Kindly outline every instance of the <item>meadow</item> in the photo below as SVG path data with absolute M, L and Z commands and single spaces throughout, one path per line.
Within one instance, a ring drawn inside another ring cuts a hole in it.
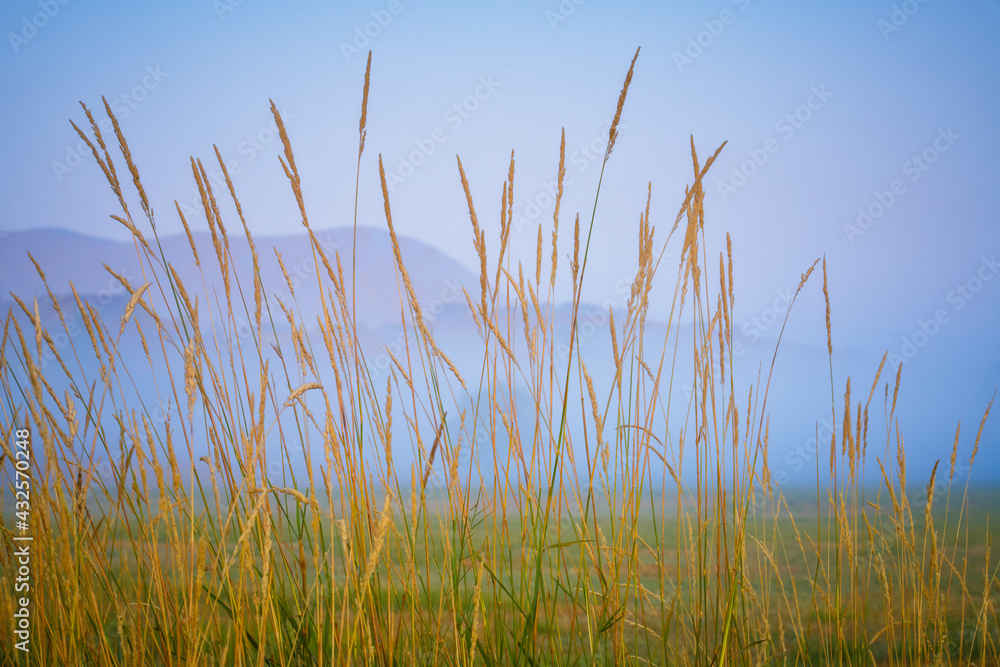
M 222 154 L 215 155 L 227 187 L 215 187 L 200 159 L 191 162 L 212 244 L 200 255 L 189 219 L 176 207 L 204 285 L 194 285 L 165 253 L 138 165 L 109 105 L 113 133 L 104 133 L 88 108 L 89 127 L 78 128 L 121 207 L 112 218 L 129 230 L 145 273 L 140 285 L 110 271 L 129 296 L 121 317 L 108 318 L 79 296 L 47 303 L 61 322 L 78 316 L 86 332 L 62 347 L 43 323 L 39 303 L 22 300 L 4 318 L 0 355 L 0 503 L 0 660 L 9 665 L 330 665 L 351 664 L 1000 665 L 997 559 L 992 556 L 989 513 L 996 495 L 969 484 L 984 426 L 956 430 L 950 458 L 939 461 L 929 479 L 907 479 L 905 428 L 894 419 L 902 370 L 874 360 L 871 376 L 836 388 L 833 379 L 835 316 L 831 313 L 825 258 L 804 268 L 797 289 L 824 292 L 833 435 L 813 459 L 813 491 L 792 493 L 775 487 L 769 463 L 768 368 L 746 394 L 733 376 L 734 247 L 706 248 L 704 179 L 724 145 L 704 154 L 691 139 L 691 182 L 684 187 L 675 219 L 657 228 L 647 199 L 639 224 L 638 266 L 623 313 L 608 312 L 610 381 L 597 381 L 580 350 L 579 314 L 601 194 L 598 183 L 593 209 L 569 222 L 561 217 L 566 139 L 561 137 L 552 225 L 538 228 L 535 258 L 509 257 L 515 186 L 514 156 L 499 192 L 499 222 L 481 223 L 461 158 L 457 162 L 480 266 L 479 289 L 462 294 L 479 339 L 465 342 L 480 358 L 474 375 L 436 340 L 407 269 L 379 156 L 385 222 L 392 242 L 405 343 L 379 382 L 369 361 L 384 350 L 366 348 L 358 333 L 354 253 L 328 252 L 311 225 L 291 142 L 277 106 L 272 103 L 284 170 L 317 270 L 311 278 L 324 298 L 316 322 L 304 322 L 289 272 L 281 299 L 262 281 L 256 245 Z M 646 331 L 653 281 L 666 255 L 654 251 L 654 238 L 677 259 L 673 299 L 654 308 L 667 318 L 667 340 L 651 347 Z M 600 170 L 616 168 L 613 151 L 636 59 L 620 92 Z M 556 327 L 555 281 L 568 272 L 573 298 L 568 331 Z M 369 54 L 358 129 L 357 179 L 363 178 L 371 63 Z M 254 256 L 251 272 L 237 271 L 229 251 L 232 233 L 245 236 Z M 142 374 L 164 378 L 157 396 L 138 400 L 127 389 Z M 144 355 L 123 357 L 118 346 L 129 335 L 139 341 Z M 694 388 L 676 411 L 682 375 Z M 495 224 L 500 244 L 486 248 Z M 278 461 L 265 442 L 281 444 Z M 175 410 L 153 414 L 164 401 Z

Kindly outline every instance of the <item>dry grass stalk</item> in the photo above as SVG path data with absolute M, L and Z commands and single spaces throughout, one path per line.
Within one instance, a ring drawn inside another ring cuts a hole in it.
M 828 354 L 832 355 L 831 315 L 826 264 L 826 257 L 824 254 L 823 259 L 823 290 L 825 305 L 825 317 L 827 336 L 828 350 Z
M 311 382 L 302 385 L 295 389 L 288 397 L 285 402 L 286 406 L 290 405 L 304 393 L 312 389 L 321 389 L 322 385 L 317 382 Z
M 970 468 L 973 464 L 978 450 L 984 427 L 992 408 L 993 403 L 995 399 L 996 391 L 991 399 L 984 413 L 978 430 L 970 460 Z
M 606 162 L 612 151 L 618 135 L 618 126 L 630 83 L 633 75 L 634 66 L 641 49 L 637 48 L 627 73 L 623 87 L 619 97 L 615 115 L 611 124 L 609 131 L 609 136 L 607 149 L 605 154 L 604 161 Z
M 444 430 L 445 424 L 446 413 L 443 413 L 431 448 L 429 453 L 424 473 L 420 485 L 421 490 L 420 495 L 423 496 L 432 468 L 437 450 Z
M 131 318 L 135 308 L 140 301 L 143 294 L 151 284 L 147 282 L 133 292 L 128 303 L 127 304 L 121 320 L 121 325 L 119 333 L 119 338 L 123 333 L 128 322 Z
M 565 167 L 565 127 L 561 132 L 559 165 L 557 175 L 557 192 L 553 218 L 552 243 L 550 280 L 550 289 L 554 288 L 558 261 L 557 245 L 559 216 L 564 187 Z
M 370 87 L 371 61 L 372 54 L 370 50 L 367 58 L 362 99 L 362 109 L 359 124 L 359 149 L 358 153 L 359 161 L 363 152 L 366 136 L 367 106 Z

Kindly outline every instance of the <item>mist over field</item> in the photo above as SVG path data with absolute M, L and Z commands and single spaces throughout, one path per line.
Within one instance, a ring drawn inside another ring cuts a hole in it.
M 925 353 L 906 359 L 905 350 L 890 352 L 871 405 L 871 436 L 884 443 L 875 449 L 866 480 L 877 483 L 880 474 L 874 456 L 887 460 L 885 445 L 886 385 L 891 400 L 899 359 L 904 363 L 897 413 L 911 458 L 910 468 L 917 479 L 926 477 L 937 458 L 948 460 L 959 418 L 972 429 L 991 397 L 998 371 L 997 351 L 971 364 L 962 345 L 961 327 L 943 325 L 930 318 L 919 329 L 941 339 Z M 71 310 L 75 303 L 69 284 L 109 322 L 120 320 L 129 296 L 105 265 L 134 284 L 145 283 L 133 243 L 116 243 L 64 230 L 10 233 L 0 251 L 0 281 L 27 304 L 37 297 L 44 324 L 54 332 L 57 349 L 88 340 L 80 318 L 69 318 L 66 334 L 27 253 L 38 262 L 64 309 Z M 778 354 L 765 413 L 770 419 L 770 463 L 775 482 L 784 489 L 816 485 L 816 463 L 829 460 L 830 435 L 843 429 L 830 415 L 830 383 L 823 316 L 807 293 L 797 304 Z M 415 239 L 404 239 L 401 250 L 433 334 L 465 378 L 477 379 L 482 371 L 481 335 L 471 317 L 465 295 L 479 290 L 479 278 L 441 252 Z M 388 232 L 361 227 L 358 244 L 358 331 L 376 385 L 384 383 L 394 356 L 405 355 L 406 337 L 400 318 L 399 299 L 403 286 L 397 282 Z M 292 298 L 272 248 L 280 252 L 295 293 L 297 324 L 313 330 L 322 310 L 316 279 L 317 267 L 305 235 L 255 238 L 261 259 L 261 279 L 270 294 L 289 304 Z M 752 385 L 766 385 L 779 333 L 795 289 L 780 290 L 762 312 L 734 328 L 734 362 L 739 394 L 747 395 Z M 614 375 L 608 315 L 609 306 L 621 323 L 631 276 L 622 276 L 617 301 L 581 304 L 581 355 L 599 386 L 608 386 Z M 692 391 L 691 326 L 685 323 L 678 333 L 669 333 L 653 308 L 646 331 L 647 354 L 665 349 L 668 373 L 678 338 L 674 400 L 677 427 L 687 418 Z M 866 402 L 884 350 L 860 344 L 845 348 L 835 348 L 835 376 L 838 384 L 851 375 L 856 401 Z M 202 304 L 223 298 L 218 267 L 204 264 L 208 276 L 203 282 L 185 236 L 163 238 L 163 252 L 176 261 L 175 268 Z M 352 229 L 336 228 L 316 232 L 323 249 L 340 255 L 349 284 Z M 159 375 L 139 374 L 125 391 L 148 400 L 169 386 L 169 374 L 161 366 Z M 974 481 L 981 483 L 995 482 L 1000 454 L 987 430 Z M 252 276 L 252 259 L 245 239 L 231 239 L 232 269 L 236 276 Z M 145 361 L 139 338 L 128 331 L 117 348 L 126 360 Z M 223 330 L 235 330 L 236 340 L 251 344 L 253 329 L 245 314 L 234 323 L 213 322 Z M 556 328 L 568 341 L 570 310 L 567 303 L 556 309 Z M 33 324 L 9 296 L 1 301 L 5 311 L 11 306 L 29 333 Z M 212 246 L 208 233 L 199 233 L 195 240 L 202 256 L 211 256 Z M 177 412 L 175 401 L 160 399 L 161 424 Z M 524 413 L 521 435 L 530 439 L 535 419 Z M 396 449 L 399 466 L 412 463 L 409 447 Z M 204 432 L 194 442 L 196 457 L 206 454 Z M 41 357 L 43 370 L 56 362 L 47 348 Z M 555 355 L 565 363 L 567 346 L 557 341 Z M 396 439 L 407 438 L 405 424 L 397 424 Z M 333 387 L 333 374 L 327 369 L 321 377 Z M 280 340 L 290 342 L 278 321 Z M 676 453 L 677 443 L 666 436 L 670 449 Z M 272 439 L 269 446 L 277 452 L 281 443 Z M 523 343 L 518 352 L 527 365 Z
M 599 0 L 284 2 L 205 0 L 177 4 L 19 0 L 0 7 L 0 122 L 0 425 L 0 663 L 121 665 L 528 664 L 826 665 L 997 664 L 1000 659 L 1000 582 L 989 521 L 1000 497 L 1000 433 L 992 410 L 1000 381 L 999 41 L 1000 2 L 603 2 Z
M 1000 54 L 988 32 L 1000 9 L 989 1 L 954 8 L 942 3 L 839 3 L 828 8 L 740 1 L 662 7 L 656 3 L 528 2 L 473 8 L 457 3 L 343 3 L 335 7 L 306 3 L 294 10 L 225 0 L 176 7 L 10 3 L 3 10 L 8 49 L 0 80 L 14 101 L 0 115 L 16 132 L 6 138 L 0 186 L 0 298 L 7 309 L 10 291 L 27 299 L 44 292 L 25 254 L 30 250 L 65 292 L 73 279 L 82 296 L 98 297 L 110 279 L 97 260 L 129 266 L 134 251 L 108 244 L 127 241 L 96 163 L 67 120 L 86 124 L 78 99 L 103 118 L 102 95 L 122 124 L 148 187 L 161 234 L 182 234 L 176 206 L 198 231 L 206 228 L 188 157 L 213 158 L 213 144 L 225 159 L 255 235 L 291 237 L 302 233 L 277 160 L 280 144 L 267 107 L 272 98 L 285 118 L 304 178 L 303 187 L 315 226 L 343 240 L 354 195 L 350 148 L 365 57 L 372 48 L 374 69 L 368 152 L 361 174 L 359 222 L 384 263 L 362 278 L 365 335 L 374 353 L 400 333 L 392 276 L 374 154 L 382 153 L 400 234 L 423 244 L 407 257 L 424 296 L 432 298 L 449 283 L 475 288 L 479 270 L 454 156 L 464 158 L 492 253 L 499 246 L 495 190 L 513 148 L 517 162 L 511 255 L 532 264 L 537 227 L 551 225 L 560 128 L 567 128 L 564 213 L 588 212 L 617 92 L 620 62 L 640 44 L 644 50 L 594 228 L 595 249 L 583 300 L 598 310 L 623 309 L 635 267 L 636 221 L 652 183 L 651 217 L 661 244 L 690 179 L 689 134 L 704 152 L 729 141 L 707 179 L 708 238 L 717 251 L 731 232 L 737 271 L 733 342 L 741 381 L 755 383 L 759 364 L 767 368 L 790 295 L 813 260 L 827 256 L 834 323 L 834 389 L 839 393 L 850 374 L 857 395 L 868 388 L 884 351 L 890 354 L 883 382 L 904 364 L 899 414 L 915 461 L 924 475 L 935 459 L 948 456 L 956 425 L 977 422 L 1000 380 L 999 206 L 990 186 L 996 175 L 998 92 L 990 74 L 1000 66 Z M 770 402 L 776 459 L 797 480 L 802 452 L 829 410 L 822 297 L 812 285 L 804 291 L 788 326 Z M 471 334 L 463 297 L 445 307 L 435 328 L 459 340 Z M 650 320 L 666 322 L 673 275 L 660 272 Z M 983 455 L 995 457 L 997 432 L 988 425 Z M 569 303 L 569 282 L 561 275 L 554 300 Z M 294 261 L 304 261 L 301 238 L 286 240 Z M 986 482 L 998 469 L 993 458 L 976 476 Z M 319 298 L 304 278 L 304 308 Z M 607 373 L 607 358 L 594 360 L 596 374 Z M 284 280 L 272 265 L 271 283 L 279 290 Z M 220 187 L 222 173 L 209 165 L 209 178 Z M 677 249 L 667 249 L 664 265 L 675 262 Z M 89 47 L 114 41 L 115 49 Z

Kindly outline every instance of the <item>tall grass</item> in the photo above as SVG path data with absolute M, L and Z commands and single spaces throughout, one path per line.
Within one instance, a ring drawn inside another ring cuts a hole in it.
M 773 486 L 769 466 L 768 373 L 744 393 L 733 376 L 734 260 L 730 240 L 716 261 L 705 240 L 704 179 L 723 146 L 703 160 L 691 140 L 692 176 L 661 247 L 679 248 L 675 287 L 667 314 L 667 340 L 647 350 L 651 289 L 665 255 L 655 252 L 650 190 L 639 223 L 638 265 L 624 313 L 608 312 L 613 378 L 597 382 L 581 352 L 578 321 L 605 168 L 609 166 L 635 63 L 633 59 L 618 100 L 589 221 L 577 215 L 569 232 L 561 219 L 566 133 L 559 142 L 558 191 L 550 233 L 539 228 L 534 266 L 509 256 L 516 165 L 512 156 L 501 191 L 499 246 L 490 251 L 461 159 L 457 163 L 480 263 L 480 292 L 465 295 L 482 359 L 474 373 L 453 363 L 428 326 L 397 237 L 381 156 L 378 161 L 386 225 L 392 242 L 405 343 L 385 383 L 376 380 L 357 331 L 356 247 L 347 281 L 340 253 L 328 254 L 312 229 L 291 142 L 276 105 L 271 108 L 284 150 L 280 159 L 311 246 L 322 313 L 306 326 L 281 255 L 290 301 L 282 301 L 262 282 L 258 252 L 222 155 L 215 151 L 228 191 L 216 191 L 201 160 L 190 161 L 212 241 L 211 257 L 200 252 L 180 206 L 176 206 L 206 293 L 218 296 L 203 303 L 163 250 L 154 214 L 124 135 L 106 102 L 115 137 L 104 137 L 89 108 L 87 131 L 77 127 L 122 207 L 114 218 L 130 231 L 145 274 L 141 286 L 113 273 L 131 296 L 120 321 L 106 321 L 86 300 L 49 298 L 66 335 L 66 306 L 80 315 L 88 337 L 65 350 L 54 344 L 36 301 L 6 315 L 1 346 L 3 485 L 14 484 L 14 433 L 24 427 L 32 431 L 32 631 L 29 654 L 13 649 L 15 547 L 11 497 L 4 495 L 0 587 L 0 652 L 6 664 L 60 665 L 515 664 L 824 665 L 998 664 L 1000 647 L 993 593 L 998 584 L 987 523 L 970 511 L 968 486 L 951 497 L 961 441 L 957 430 L 949 465 L 936 467 L 922 495 L 908 486 L 903 435 L 894 417 L 901 374 L 879 366 L 864 402 L 833 385 L 833 337 L 825 259 L 822 264 L 834 423 L 842 424 L 817 460 L 815 505 L 792 502 Z M 236 272 L 219 199 L 230 199 L 252 253 L 253 273 Z M 556 280 L 568 270 L 573 294 L 569 333 L 557 327 Z M 869 408 L 884 378 L 885 441 L 869 441 Z M 161 396 L 137 400 L 127 390 L 141 373 L 158 379 Z M 370 55 L 359 124 L 358 181 L 363 177 Z M 128 335 L 141 342 L 147 365 L 118 353 Z M 152 415 L 154 400 L 175 406 L 162 425 Z M 796 292 L 814 288 L 816 263 L 804 272 Z M 866 465 L 881 472 L 878 488 L 863 484 Z M 689 401 L 676 400 L 682 376 L 694 386 Z M 399 448 L 411 448 L 413 466 L 397 468 Z M 268 460 L 267 442 L 281 442 L 280 461 Z M 252 323 L 248 339 L 235 335 L 241 317 Z M 199 438 L 207 438 L 208 456 L 196 457 Z M 973 464 L 983 428 L 981 423 L 968 460 Z M 947 496 L 934 493 L 947 472 Z M 59 362 L 42 369 L 43 352 Z

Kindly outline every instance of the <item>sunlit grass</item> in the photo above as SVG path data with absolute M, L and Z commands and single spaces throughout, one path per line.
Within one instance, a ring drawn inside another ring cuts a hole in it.
M 826 313 L 834 438 L 819 451 L 814 493 L 786 496 L 770 482 L 767 374 L 747 393 L 732 376 L 733 248 L 706 249 L 703 180 L 722 147 L 703 160 L 691 140 L 692 177 L 662 244 L 679 258 L 665 341 L 652 347 L 645 328 L 653 283 L 665 256 L 654 252 L 648 199 L 639 223 L 638 265 L 625 313 L 608 313 L 614 377 L 598 383 L 580 353 L 577 326 L 593 226 L 601 224 L 599 186 L 592 211 L 568 225 L 560 216 L 566 137 L 560 141 L 556 210 L 551 229 L 539 229 L 536 257 L 523 262 L 509 256 L 515 169 L 513 155 L 500 194 L 499 247 L 490 251 L 462 161 L 457 162 L 480 262 L 480 290 L 465 295 L 482 359 L 477 369 L 458 368 L 427 326 L 396 236 L 381 158 L 382 203 L 393 246 L 405 344 L 386 381 L 375 381 L 356 330 L 355 253 L 329 256 L 312 231 L 291 144 L 276 106 L 271 107 L 284 149 L 281 161 L 311 245 L 322 306 L 317 321 L 305 321 L 281 257 L 290 300 L 282 302 L 261 282 L 258 253 L 231 180 L 217 193 L 201 161 L 191 160 L 213 245 L 210 255 L 190 244 L 204 283 L 197 290 L 161 251 L 153 212 L 124 137 L 115 122 L 116 159 L 88 109 L 89 133 L 80 129 L 122 207 L 115 219 L 131 231 L 144 269 L 143 285 L 123 283 L 130 297 L 120 321 L 105 321 L 81 299 L 50 299 L 65 329 L 64 307 L 75 307 L 87 331 L 68 349 L 56 348 L 34 302 L 7 314 L 0 353 L 3 455 L 9 463 L 15 429 L 32 431 L 32 621 L 30 654 L 15 651 L 11 623 L 0 624 L 4 660 L 42 665 L 505 664 L 996 664 L 1000 651 L 994 595 L 999 589 L 986 512 L 955 470 L 959 456 L 972 467 L 982 434 L 957 433 L 951 460 L 940 462 L 930 480 L 907 480 L 903 433 L 894 418 L 900 374 L 882 365 L 841 392 L 832 385 L 834 314 Z M 4 494 L 0 614 L 13 618 L 14 527 L 11 494 Z M 253 254 L 253 274 L 235 272 L 220 201 L 229 200 Z M 556 279 L 568 273 L 574 294 L 569 331 L 556 326 Z M 821 289 L 829 304 L 825 260 L 803 272 L 798 289 Z M 630 66 L 610 131 L 600 178 L 609 164 L 632 75 Z M 161 395 L 138 402 L 129 390 L 138 373 L 158 378 Z M 358 179 L 363 171 L 370 61 L 359 124 Z M 140 342 L 145 356 L 124 364 L 118 343 Z M 865 485 L 861 469 L 882 471 L 881 484 Z M 223 280 L 209 289 L 206 267 L 214 263 Z M 693 387 L 689 400 L 677 401 L 681 378 Z M 3 484 L 13 488 L 14 469 L 4 462 Z M 251 335 L 237 338 L 238 321 L 250 321 Z M 676 363 L 679 349 L 691 353 L 691 366 Z M 869 437 L 869 416 L 886 431 Z M 150 405 L 174 406 L 155 420 Z M 42 373 L 43 347 L 56 357 Z M 138 204 L 146 230 L 132 218 Z M 278 462 L 267 443 L 282 446 Z

